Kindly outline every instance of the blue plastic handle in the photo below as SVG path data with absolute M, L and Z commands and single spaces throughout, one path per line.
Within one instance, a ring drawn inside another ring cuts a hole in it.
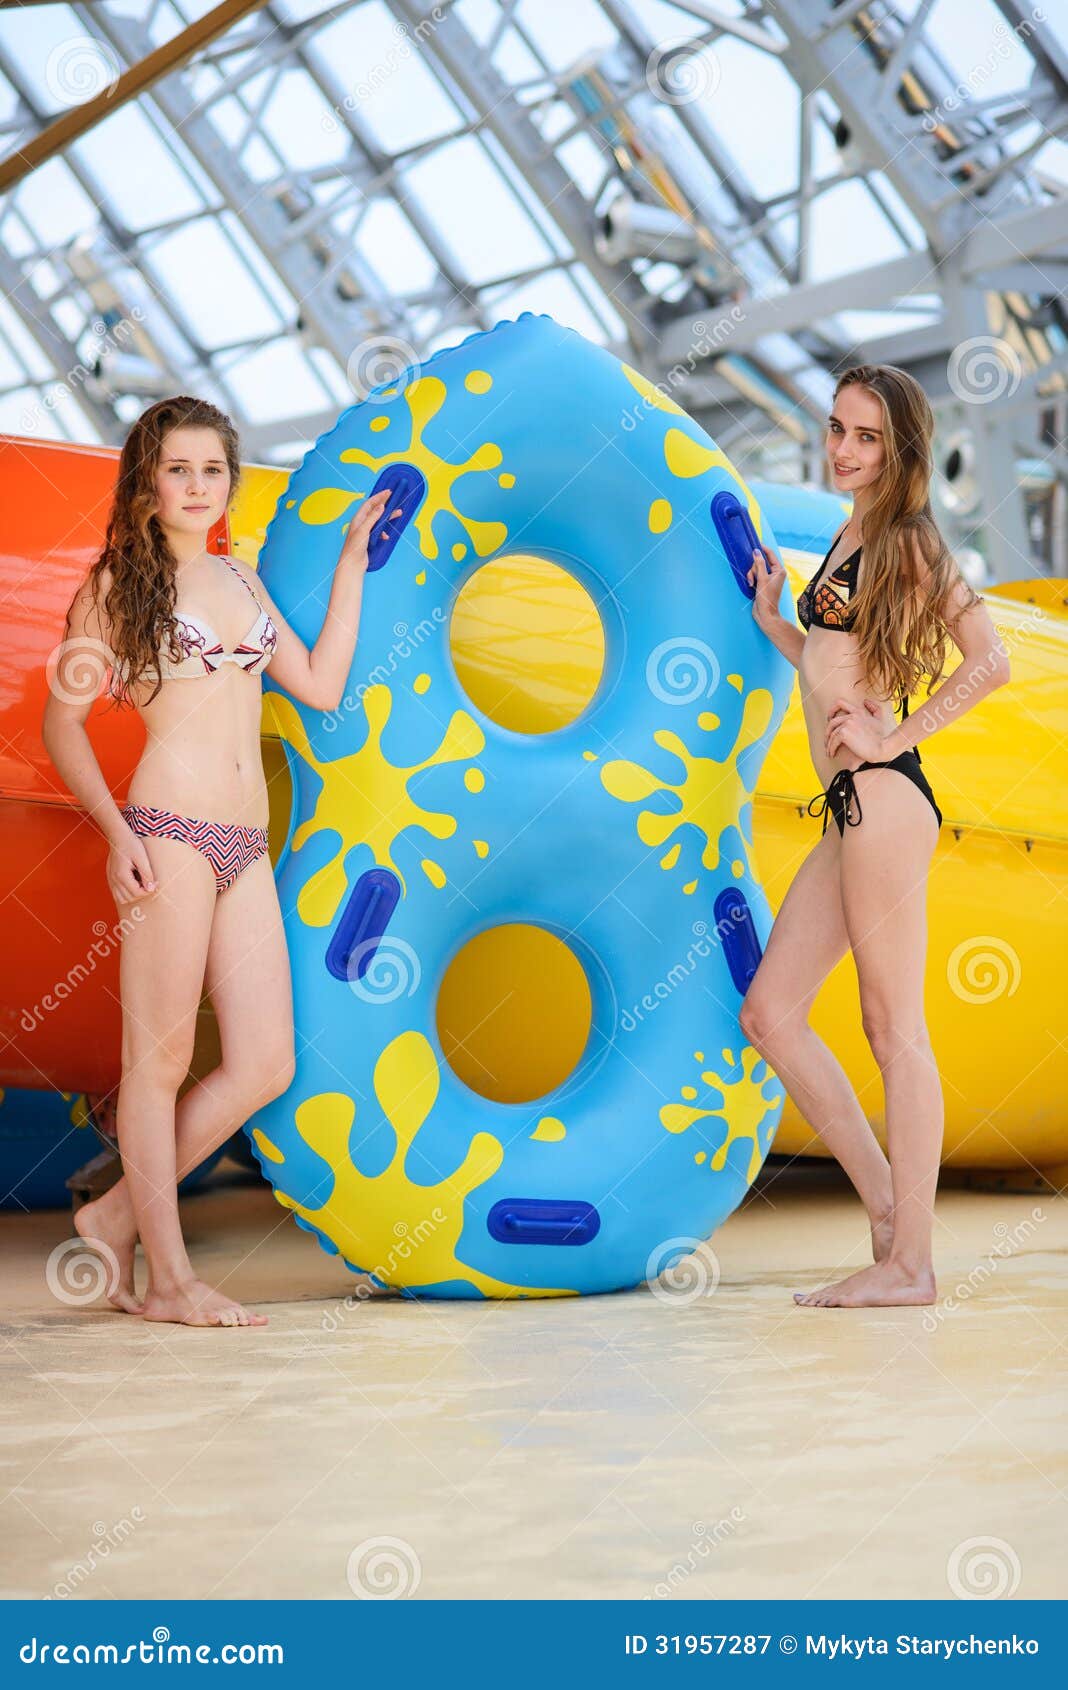
M 721 933 L 724 951 L 733 983 L 740 994 L 745 995 L 761 961 L 762 953 L 748 902 L 737 887 L 727 887 L 716 897 L 713 907 L 717 933 Z
M 756 587 L 748 581 L 747 576 L 754 563 L 753 553 L 760 548 L 760 541 L 746 507 L 735 494 L 722 490 L 713 497 L 710 508 L 712 520 L 739 586 L 749 600 L 755 597 Z
M 512 1199 L 499 1201 L 493 1205 L 487 1218 L 487 1226 L 491 1236 L 502 1243 L 575 1246 L 590 1242 L 600 1230 L 600 1215 L 593 1205 L 580 1200 L 571 1201 L 555 1199 Z
M 388 870 L 377 868 L 365 872 L 356 882 L 327 950 L 326 967 L 335 978 L 351 983 L 353 979 L 362 979 L 373 958 L 400 896 L 400 884 L 397 876 Z M 351 968 L 351 957 L 359 949 L 359 955 L 354 976 Z
M 426 481 L 421 471 L 409 464 L 400 463 L 391 465 L 381 473 L 371 491 L 370 497 L 385 489 L 390 491 L 392 501 L 385 506 L 385 515 L 372 533 L 368 546 L 368 573 L 381 569 L 388 561 L 402 534 L 414 516 L 426 493 Z M 395 519 L 391 519 L 392 512 L 399 507 L 401 515 Z

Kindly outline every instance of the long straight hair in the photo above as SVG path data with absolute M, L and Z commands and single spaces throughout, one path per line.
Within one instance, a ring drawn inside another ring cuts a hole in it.
M 102 549 L 88 573 L 94 602 L 98 604 L 102 571 L 109 569 L 112 579 L 103 606 L 110 624 L 110 647 L 118 660 L 113 685 L 115 702 L 130 702 L 131 688 L 141 678 L 155 679 L 155 689 L 145 703 L 152 703 L 163 685 L 157 655 L 166 639 L 172 660 L 181 659 L 175 619 L 177 563 L 157 516 L 156 472 L 166 436 L 174 429 L 187 426 L 212 428 L 218 435 L 230 473 L 230 499 L 234 495 L 240 475 L 239 438 L 230 418 L 208 401 L 184 394 L 157 402 L 140 416 L 128 433 L 120 455 L 117 483 Z
M 860 365 L 843 372 L 836 385 L 834 399 L 848 386 L 859 385 L 874 395 L 882 409 L 885 458 L 872 505 L 859 524 L 863 556 L 862 583 L 851 599 L 849 628 L 858 640 L 859 654 L 871 685 L 889 697 L 909 697 L 928 674 L 928 695 L 943 673 L 949 640 L 948 615 L 952 591 L 963 577 L 933 517 L 930 501 L 934 415 L 921 385 L 907 372 L 893 365 Z M 913 552 L 917 549 L 929 574 L 924 585 Z M 965 610 L 982 599 L 965 583 L 969 596 Z

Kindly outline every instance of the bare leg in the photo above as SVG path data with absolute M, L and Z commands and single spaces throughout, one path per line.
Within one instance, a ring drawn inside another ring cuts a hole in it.
M 822 982 L 850 947 L 840 889 L 841 841 L 833 825 L 803 861 L 779 909 L 763 956 L 740 1010 L 740 1023 L 750 1043 L 764 1056 L 811 1127 L 844 1168 L 865 1205 L 870 1221 L 874 1259 L 879 1262 L 889 1254 L 893 1235 L 893 1195 L 889 1165 L 839 1061 L 808 1023 L 808 1015 Z
M 149 1269 L 149 1285 L 141 1311 L 143 1318 L 168 1319 L 194 1325 L 264 1324 L 264 1317 L 251 1317 L 241 1306 L 196 1279 L 182 1237 L 177 1203 L 175 1098 L 192 1056 L 196 1019 L 216 901 L 215 876 L 204 856 L 186 842 L 153 837 L 148 847 L 159 891 L 142 903 L 144 918 L 124 939 L 120 962 L 123 1021 L 122 1077 L 117 1101 L 116 1126 L 128 1190 Z M 92 1219 L 87 1215 L 78 1229 L 85 1237 Z
M 842 855 L 842 900 L 858 974 L 864 1027 L 883 1078 L 894 1204 L 893 1247 L 887 1260 L 796 1300 L 811 1306 L 857 1307 L 931 1303 L 937 1300 L 931 1246 L 935 1195 L 944 1122 L 942 1090 L 924 1018 L 927 870 L 937 839 L 937 822 L 925 797 L 897 771 L 858 771 L 856 781 L 864 815 L 859 827 L 847 828 Z
M 145 1319 L 169 1319 L 192 1325 L 248 1325 L 246 1311 L 197 1280 L 185 1246 L 178 1212 L 175 1098 L 192 1056 L 196 1020 L 216 899 L 214 874 L 203 855 L 185 842 L 153 838 L 149 849 L 160 890 L 144 904 L 145 920 L 124 939 L 120 968 L 123 1004 L 123 1074 L 117 1106 L 117 1131 L 127 1187 L 148 1267 L 148 1286 L 141 1312 Z
M 175 1177 L 177 1185 L 238 1129 L 263 1102 L 259 1088 L 250 1086 L 246 1075 L 231 1073 L 225 1061 L 190 1087 L 174 1106 L 175 1154 Z M 128 1313 L 143 1313 L 143 1306 L 135 1291 L 134 1269 L 138 1226 L 129 1183 L 125 1173 L 107 1192 L 80 1207 L 74 1216 L 74 1227 L 85 1239 L 98 1238 L 106 1243 L 120 1265 L 119 1279 L 108 1300 Z
M 293 1071 L 293 1021 L 290 970 L 273 872 L 267 859 L 260 859 L 243 873 L 230 889 L 218 896 L 208 948 L 205 982 L 219 1024 L 223 1061 L 186 1091 L 175 1107 L 176 1179 L 181 1180 L 233 1134 L 256 1110 L 289 1086 Z M 133 1260 L 138 1228 L 127 1178 L 123 1176 L 106 1194 L 79 1210 L 74 1222 L 79 1231 L 104 1238 L 121 1262 L 129 1262 L 129 1279 L 111 1297 L 120 1307 L 119 1295 L 133 1298 Z M 249 978 L 255 978 L 256 1016 L 249 1015 Z

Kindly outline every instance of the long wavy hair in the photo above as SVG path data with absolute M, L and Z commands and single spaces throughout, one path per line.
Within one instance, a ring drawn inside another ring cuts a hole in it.
M 166 640 L 173 661 L 181 658 L 175 619 L 177 563 L 157 517 L 156 473 L 164 441 L 171 431 L 180 427 L 207 427 L 217 432 L 230 473 L 230 499 L 234 495 L 240 475 L 239 438 L 230 418 L 208 401 L 184 394 L 156 402 L 137 419 L 127 436 L 120 455 L 117 483 L 102 550 L 87 576 L 96 605 L 100 603 L 101 573 L 108 568 L 113 579 L 102 605 L 110 625 L 110 646 L 117 660 L 113 685 L 115 702 L 130 702 L 131 687 L 143 677 L 156 682 L 148 704 L 156 698 L 162 685 L 157 654 Z
M 929 675 L 928 695 L 943 674 L 949 639 L 947 615 L 951 593 L 962 576 L 933 517 L 930 501 L 934 416 L 924 390 L 911 374 L 893 365 L 859 365 L 844 372 L 837 381 L 834 399 L 848 386 L 859 385 L 874 395 L 881 407 L 885 458 L 872 505 L 859 524 L 864 563 L 862 584 L 850 599 L 849 629 L 857 638 L 860 657 L 871 684 L 891 698 L 911 696 L 925 675 Z M 917 548 L 930 575 L 923 591 L 913 550 Z M 970 597 L 965 610 L 981 599 L 965 582 Z

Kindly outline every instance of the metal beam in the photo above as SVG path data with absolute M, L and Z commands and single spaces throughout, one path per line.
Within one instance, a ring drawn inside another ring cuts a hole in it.
M 537 195 L 546 212 L 566 236 L 579 259 L 598 280 L 624 318 L 635 350 L 643 346 L 647 340 L 649 296 L 628 266 L 607 264 L 595 249 L 592 212 L 572 179 L 554 157 L 546 157 L 543 139 L 510 88 L 479 51 L 478 44 L 452 9 L 430 31 L 426 31 L 422 0 L 391 0 L 392 10 L 416 32 L 427 55 L 472 108 Z
M 78 370 L 84 370 L 84 364 L 73 344 L 61 332 L 48 311 L 44 310 L 28 280 L 0 244 L 0 286 L 9 305 L 15 310 L 25 327 L 49 362 L 55 374 L 42 384 L 29 377 L 26 386 L 58 384 L 66 387 L 104 443 L 118 444 L 126 433 L 113 410 L 95 397 L 84 379 L 75 380 Z
M 71 107 L 42 131 L 0 162 L 0 194 L 8 191 L 46 161 L 56 156 L 105 118 L 151 89 L 159 79 L 166 76 L 192 58 L 206 43 L 225 33 L 238 20 L 261 7 L 265 0 L 222 0 L 221 4 L 161 46 L 147 53 L 143 59 L 134 62 L 111 84 L 85 102 Z

